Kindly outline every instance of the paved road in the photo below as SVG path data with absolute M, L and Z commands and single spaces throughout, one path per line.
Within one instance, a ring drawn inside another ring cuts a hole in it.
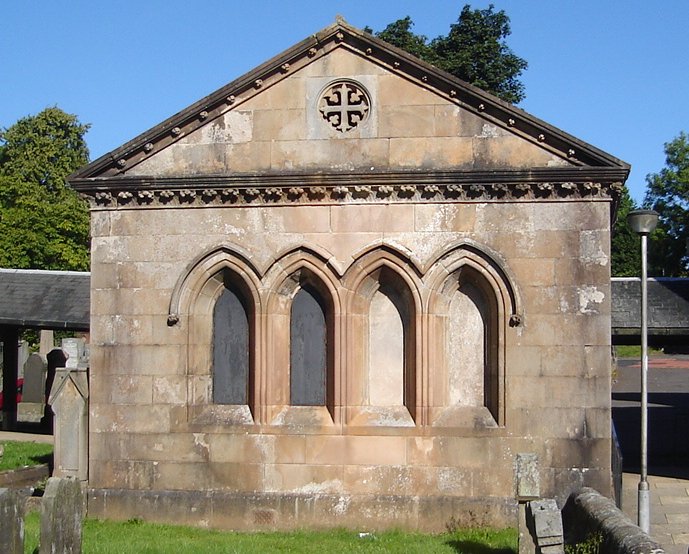
M 27 441 L 43 443 L 50 443 L 52 444 L 54 440 L 52 435 L 42 434 L 32 434 L 20 432 L 16 432 L 0 431 L 0 441 Z
M 689 547 L 689 356 L 679 356 L 650 358 L 648 383 L 649 393 L 649 424 L 648 447 L 651 523 L 651 535 L 662 544 L 668 554 L 687 554 Z M 619 360 L 616 381 L 613 385 L 613 415 L 624 458 L 625 473 L 623 479 L 622 508 L 632 520 L 636 521 L 640 457 L 640 364 L 638 360 Z

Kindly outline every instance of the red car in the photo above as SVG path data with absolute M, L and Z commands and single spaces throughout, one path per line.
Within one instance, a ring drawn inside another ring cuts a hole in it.
M 23 388 L 24 380 L 23 378 L 18 378 L 17 381 L 17 403 L 21 402 L 22 398 L 22 392 Z M 3 391 L 0 391 L 0 410 L 4 409 L 3 408 L 4 403 L 3 396 Z

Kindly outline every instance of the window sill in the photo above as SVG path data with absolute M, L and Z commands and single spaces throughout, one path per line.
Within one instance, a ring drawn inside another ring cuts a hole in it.
M 306 428 L 331 427 L 333 424 L 333 420 L 329 411 L 325 406 L 284 406 L 272 419 L 270 425 L 302 428 Z
M 254 420 L 248 405 L 230 405 L 215 404 L 211 405 L 198 405 L 189 407 L 189 422 L 193 424 L 202 425 L 254 425 Z
M 486 407 L 480 406 L 453 406 L 433 410 L 431 417 L 432 427 L 457 428 L 482 429 L 499 427 L 492 414 Z
M 389 406 L 385 407 L 377 406 L 363 406 L 352 409 L 348 423 L 350 426 L 373 427 L 415 427 L 415 422 L 407 408 L 404 406 Z

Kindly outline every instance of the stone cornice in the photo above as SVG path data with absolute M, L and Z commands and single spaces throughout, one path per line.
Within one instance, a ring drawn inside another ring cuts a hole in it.
M 116 178 L 76 179 L 72 181 L 74 188 L 87 198 L 94 208 L 116 208 L 227 205 L 277 205 L 351 203 L 449 202 L 585 199 L 618 200 L 627 170 L 592 168 L 545 168 L 540 170 L 473 172 L 415 172 L 239 175 L 227 176 L 197 176 L 182 178 L 122 177 Z

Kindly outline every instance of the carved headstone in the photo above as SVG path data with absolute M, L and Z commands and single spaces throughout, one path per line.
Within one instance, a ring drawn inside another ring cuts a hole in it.
M 84 512 L 84 502 L 83 495 L 79 481 L 73 478 L 63 478 L 53 477 L 48 480 L 41 508 L 40 554 L 77 554 L 81 553 L 82 527 Z
M 22 400 L 18 405 L 18 421 L 39 422 L 44 414 L 45 392 L 45 384 L 47 369 L 47 364 L 43 356 L 37 353 L 33 353 L 29 357 L 24 365 L 24 381 L 22 395 Z
M 54 433 L 54 476 L 72 476 L 84 481 L 88 478 L 88 397 L 89 393 L 87 373 L 87 369 L 76 369 L 58 368 L 49 398 L 49 403 L 55 416 Z
M 0 551 L 4 554 L 23 554 L 24 550 L 24 527 L 23 523 L 24 501 L 19 491 L 5 488 L 0 488 Z
M 529 505 L 530 516 L 533 522 L 533 529 L 539 554 L 564 554 L 564 542 L 562 518 L 561 513 L 554 499 L 543 499 L 530 502 Z
M 68 368 L 77 368 L 81 359 L 84 355 L 85 342 L 83 338 L 64 338 L 61 343 L 62 349 L 67 355 L 67 359 L 65 365 Z
M 538 455 L 533 453 L 520 453 L 516 455 L 514 471 L 515 487 L 516 497 L 519 503 L 519 518 L 518 522 L 519 538 L 519 554 L 535 554 L 537 547 L 533 530 L 532 521 L 528 521 L 527 506 L 527 501 L 537 499 L 540 495 L 540 476 Z
M 55 347 L 54 342 L 54 331 L 50 330 L 40 330 L 40 340 L 39 353 L 45 357 Z
M 47 399 L 51 392 L 57 368 L 64 368 L 67 360 L 67 356 L 63 350 L 59 348 L 55 348 L 47 354 L 47 372 L 45 384 L 45 395 Z M 53 427 L 53 411 L 48 407 L 45 408 L 44 425 L 50 429 Z M 48 404 L 51 402 L 48 398 Z
M 519 501 L 533 500 L 540 497 L 540 476 L 538 455 L 531 453 L 519 453 L 516 458 L 515 470 L 516 496 Z

